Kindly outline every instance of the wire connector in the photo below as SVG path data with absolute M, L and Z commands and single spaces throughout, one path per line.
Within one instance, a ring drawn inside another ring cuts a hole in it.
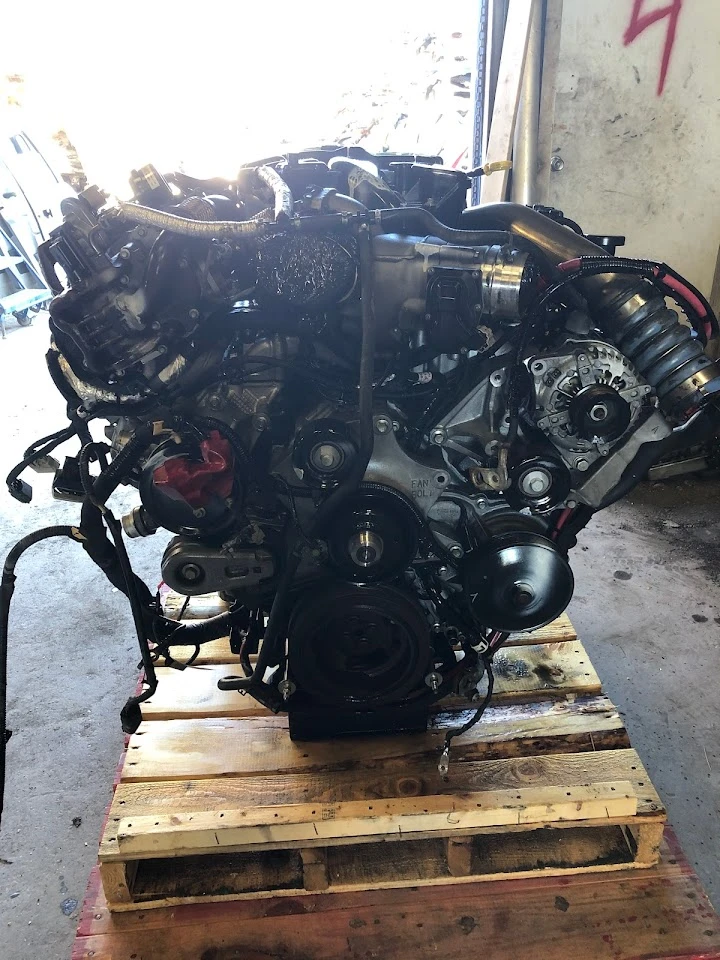
M 27 504 L 31 502 L 32 498 L 32 488 L 30 484 L 18 477 L 10 482 L 8 485 L 8 490 L 13 497 L 20 502 Z
M 450 746 L 449 742 L 445 742 L 438 764 L 438 771 L 440 775 L 444 777 L 448 775 L 450 759 Z

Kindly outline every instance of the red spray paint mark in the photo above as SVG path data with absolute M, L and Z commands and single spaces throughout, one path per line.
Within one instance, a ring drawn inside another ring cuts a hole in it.
M 667 19 L 667 27 L 665 41 L 662 53 L 657 91 L 659 97 L 663 92 L 666 78 L 675 39 L 679 16 L 683 5 L 683 0 L 671 0 L 667 5 L 643 12 L 646 0 L 633 0 L 633 6 L 629 23 L 623 36 L 623 42 L 625 46 L 630 44 L 649 27 L 655 23 Z

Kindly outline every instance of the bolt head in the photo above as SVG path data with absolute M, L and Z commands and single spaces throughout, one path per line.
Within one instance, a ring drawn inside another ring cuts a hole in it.
M 202 570 L 197 564 L 189 562 L 181 566 L 178 572 L 181 578 L 187 582 L 190 583 L 198 581 L 202 576 Z
M 433 430 L 430 438 L 432 442 L 437 445 L 441 445 L 445 441 L 446 437 L 446 432 L 443 428 L 438 428 Z
M 392 428 L 392 423 L 388 418 L 384 417 L 378 417 L 375 422 L 375 429 L 377 433 L 381 434 L 385 434 L 389 432 Z
M 454 544 L 449 548 L 449 552 L 452 557 L 457 560 L 461 559 L 464 555 L 464 550 L 460 544 Z
M 435 693 L 440 688 L 442 681 L 442 675 L 435 671 L 433 671 L 426 676 L 425 681 L 426 685 Z

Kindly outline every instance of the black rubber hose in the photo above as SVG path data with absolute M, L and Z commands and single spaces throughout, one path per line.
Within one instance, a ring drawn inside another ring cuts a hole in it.
M 467 246 L 486 245 L 504 245 L 513 242 L 509 232 L 490 230 L 468 230 L 451 228 L 443 224 L 426 209 L 418 207 L 409 207 L 378 211 L 374 217 L 385 227 L 393 227 L 407 233 L 417 229 L 424 235 L 437 237 L 451 244 Z
M 3 815 L 7 744 L 12 733 L 7 728 L 8 638 L 9 616 L 11 602 L 16 582 L 15 569 L 22 554 L 30 547 L 46 539 L 63 536 L 75 540 L 79 539 L 79 534 L 76 528 L 68 525 L 59 525 L 41 529 L 21 539 L 9 552 L 4 563 L 0 585 L 0 821 Z
M 167 626 L 173 625 L 172 633 L 167 641 L 168 646 L 187 645 L 199 645 L 225 636 L 239 612 L 230 611 L 202 621 L 188 621 L 180 623 L 166 618 L 161 622 Z

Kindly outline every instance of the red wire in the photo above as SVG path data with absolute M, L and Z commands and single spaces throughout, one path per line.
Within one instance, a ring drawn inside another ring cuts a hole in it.
M 699 317 L 704 318 L 707 316 L 707 312 L 701 301 L 683 284 L 674 277 L 666 275 L 660 278 L 662 284 L 679 293 L 692 305 Z M 659 273 L 659 269 L 655 268 L 654 272 L 657 277 Z
M 580 268 L 582 265 L 582 260 L 578 257 L 563 262 L 557 265 L 557 269 L 563 272 L 569 272 L 576 269 Z
M 701 320 L 705 321 L 703 325 L 707 340 L 712 337 L 712 325 L 707 319 L 707 311 L 701 300 L 679 280 L 669 275 L 661 275 L 659 267 L 655 267 L 653 271 L 655 277 L 659 280 L 660 284 L 681 295 L 693 309 Z M 582 259 L 577 257 L 558 264 L 557 269 L 562 272 L 569 272 L 578 269 L 582 266 Z
M 552 534 L 552 539 L 555 540 L 559 534 L 562 528 L 565 524 L 571 513 L 573 508 L 567 506 L 562 512 L 558 520 L 555 528 Z

